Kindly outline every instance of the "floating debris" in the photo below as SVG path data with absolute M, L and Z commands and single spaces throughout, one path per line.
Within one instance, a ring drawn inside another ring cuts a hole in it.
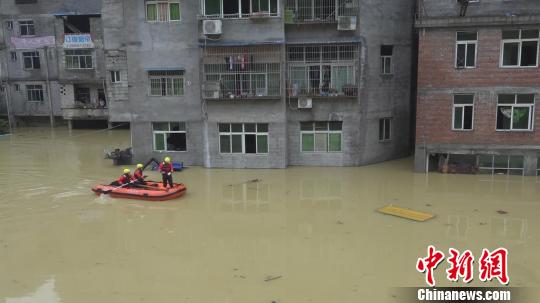
M 496 212 L 499 214 L 508 214 L 508 212 L 504 210 L 497 210 Z
M 278 279 L 282 278 L 282 276 L 280 275 L 276 276 L 267 276 L 264 281 L 267 282 Z
M 233 186 L 247 184 L 253 183 L 257 183 L 263 181 L 260 179 L 250 179 L 252 180 L 247 180 L 247 181 L 235 184 L 228 184 L 228 186 Z
M 425 205 L 425 206 L 430 207 L 433 205 L 428 203 L 426 204 Z
M 435 215 L 428 213 L 407 209 L 391 205 L 383 207 L 376 210 L 381 213 L 395 216 L 412 220 L 421 222 L 426 221 L 436 216 Z

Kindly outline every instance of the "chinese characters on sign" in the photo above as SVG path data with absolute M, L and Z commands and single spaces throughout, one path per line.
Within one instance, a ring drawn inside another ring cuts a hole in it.
M 481 257 L 479 261 L 479 279 L 483 282 L 490 281 L 496 278 L 500 283 L 504 285 L 508 284 L 509 280 L 507 269 L 507 263 L 508 251 L 504 248 L 499 248 L 490 252 L 489 250 L 483 249 Z M 470 250 L 467 250 L 462 253 L 450 247 L 449 252 L 450 256 L 446 259 L 450 266 L 446 271 L 448 281 L 457 282 L 461 278 L 465 284 L 473 281 L 474 267 L 474 256 Z M 443 252 L 437 250 L 434 246 L 430 245 L 427 250 L 427 256 L 424 258 L 419 258 L 416 265 L 417 272 L 425 273 L 426 283 L 432 287 L 436 284 L 433 273 L 439 264 L 444 260 L 445 256 Z
M 94 45 L 90 34 L 66 34 L 64 37 L 64 42 L 63 47 L 66 48 L 72 48 L 70 49 L 77 48 L 94 48 Z

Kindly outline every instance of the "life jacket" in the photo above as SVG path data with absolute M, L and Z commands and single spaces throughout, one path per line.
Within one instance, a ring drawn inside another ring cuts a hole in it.
M 162 173 L 168 173 L 174 171 L 171 163 L 162 162 L 159 167 L 159 171 Z
M 134 179 L 137 180 L 142 181 L 144 179 L 143 174 L 143 170 L 141 169 L 136 169 L 134 173 Z
M 118 183 L 122 184 L 126 184 L 132 181 L 132 177 L 131 174 L 128 173 L 126 174 L 121 175 L 117 181 L 118 181 Z

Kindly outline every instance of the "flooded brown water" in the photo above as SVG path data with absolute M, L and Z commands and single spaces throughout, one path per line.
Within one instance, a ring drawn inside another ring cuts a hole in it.
M 122 172 L 103 157 L 103 149 L 129 146 L 129 131 L 122 130 L 99 132 L 84 130 L 74 131 L 32 128 L 19 130 L 17 134 L 0 138 L 0 302 L 12 303 L 33 302 L 273 302 L 403 302 L 393 288 L 403 286 L 424 286 L 424 276 L 415 270 L 416 259 L 426 255 L 426 248 L 430 243 L 446 253 L 450 246 L 461 250 L 469 249 L 478 257 L 482 248 L 506 247 L 509 251 L 510 286 L 540 286 L 540 181 L 533 177 L 464 175 L 412 174 L 412 158 L 359 168 L 330 168 L 296 167 L 274 170 L 247 170 L 188 168 L 175 175 L 175 182 L 180 180 L 188 186 L 188 193 L 180 199 L 168 202 L 147 202 L 96 197 L 89 189 L 93 184 L 110 181 Z M 436 214 L 434 219 L 421 223 L 375 213 L 375 209 L 391 203 Z M 435 272 L 438 286 L 451 286 L 445 280 L 444 265 Z M 156 172 L 148 172 L 149 177 L 158 178 Z M 472 285 L 484 285 L 476 278 Z

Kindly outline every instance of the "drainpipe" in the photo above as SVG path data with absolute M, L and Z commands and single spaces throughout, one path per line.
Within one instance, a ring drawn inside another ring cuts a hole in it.
M 4 93 L 6 100 L 6 106 L 7 110 L 8 120 L 9 130 L 11 134 L 13 131 L 12 127 L 13 123 L 13 118 L 11 112 L 11 99 L 10 101 L 11 96 L 10 93 L 11 87 L 9 83 L 9 81 L 5 81 L 6 85 L 4 88 L 5 89 Z
M 50 113 L 50 126 L 53 127 L 55 126 L 54 115 L 53 106 L 53 102 L 51 96 L 51 88 L 50 81 L 49 76 L 50 78 L 49 70 L 48 51 L 48 47 L 45 46 L 43 49 L 44 49 L 44 54 L 46 69 L 46 76 L 47 96 L 49 101 Z

